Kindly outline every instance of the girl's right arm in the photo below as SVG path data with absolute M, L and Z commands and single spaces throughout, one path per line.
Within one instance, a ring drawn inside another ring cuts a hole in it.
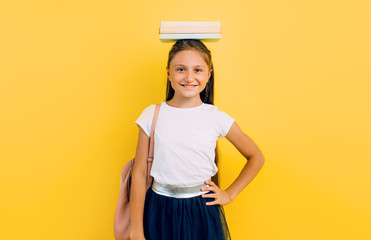
M 144 206 L 146 191 L 146 179 L 147 161 L 149 149 L 149 138 L 142 128 L 139 126 L 139 131 L 137 147 L 136 151 L 135 160 L 133 168 L 131 184 L 130 203 L 130 240 L 139 239 L 144 239 L 143 222 L 143 216 Z

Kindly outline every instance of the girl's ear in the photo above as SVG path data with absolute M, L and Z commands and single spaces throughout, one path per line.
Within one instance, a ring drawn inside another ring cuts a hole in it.
M 167 75 L 168 78 L 169 76 L 169 69 L 170 68 L 166 67 Z
M 210 69 L 208 77 L 209 80 L 211 76 L 212 69 Z

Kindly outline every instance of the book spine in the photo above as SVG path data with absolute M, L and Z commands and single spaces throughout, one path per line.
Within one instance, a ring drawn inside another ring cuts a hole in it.
M 186 34 L 176 33 L 160 33 L 160 39 L 175 39 L 173 40 L 182 39 L 219 39 L 221 38 L 221 34 L 217 33 L 211 34 L 193 33 L 195 34 L 190 33 Z
M 220 28 L 218 27 L 161 27 L 160 29 L 160 33 L 220 33 Z

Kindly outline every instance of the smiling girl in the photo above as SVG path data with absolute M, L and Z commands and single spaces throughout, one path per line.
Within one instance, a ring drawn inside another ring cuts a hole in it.
M 154 137 L 154 159 L 150 175 L 155 179 L 146 194 L 146 169 L 152 120 L 156 104 L 146 107 L 135 122 L 139 128 L 138 142 L 132 176 L 132 182 L 130 208 L 130 239 L 165 240 L 190 239 L 194 240 L 221 239 L 231 239 L 224 213 L 223 206 L 233 201 L 236 197 L 252 180 L 258 174 L 264 163 L 264 157 L 257 145 L 238 126 L 234 118 L 219 109 L 214 105 L 214 69 L 210 52 L 200 40 L 181 39 L 175 43 L 169 53 L 168 63 L 166 68 L 168 79 L 167 83 L 166 100 L 162 102 L 156 126 Z M 216 143 L 219 137 L 226 137 L 248 161 L 236 179 L 226 190 L 219 189 L 217 181 L 217 157 Z

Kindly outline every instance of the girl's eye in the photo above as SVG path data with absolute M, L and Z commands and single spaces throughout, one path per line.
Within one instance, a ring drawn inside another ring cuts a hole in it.
M 178 68 L 177 71 L 183 71 L 185 69 L 183 68 Z
M 202 69 L 196 69 L 196 72 L 202 72 Z

